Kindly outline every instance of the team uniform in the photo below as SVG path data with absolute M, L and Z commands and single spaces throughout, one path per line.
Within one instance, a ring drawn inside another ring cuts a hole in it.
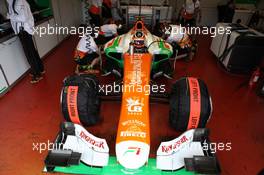
M 171 43 L 169 44 L 177 43 L 178 46 L 183 49 L 186 48 L 191 47 L 192 43 L 190 38 L 188 34 L 182 29 L 184 28 L 178 25 L 170 25 L 171 30 L 170 34 L 166 40 L 166 42 Z
M 103 1 L 101 0 L 91 0 L 91 5 L 89 9 L 89 13 L 91 18 L 91 24 L 94 24 L 96 26 L 100 26 L 100 21 L 101 21 L 100 17 L 102 12 L 101 13 L 101 9 Z
M 182 18 L 181 23 L 181 24 L 185 26 L 186 24 L 190 24 L 192 26 L 196 25 L 196 20 L 197 14 L 200 8 L 200 1 L 198 0 L 195 1 L 197 2 L 193 2 L 193 0 L 185 0 L 185 4 L 184 2 L 181 13 Z
M 121 21 L 122 19 L 119 14 L 120 5 L 120 1 L 118 0 L 112 0 L 112 9 L 111 7 L 112 19 L 115 21 Z
M 111 10 L 112 6 L 112 1 L 110 0 L 103 0 L 102 7 L 102 17 L 108 19 L 112 18 Z
M 100 27 L 99 36 L 97 39 L 97 44 L 104 44 L 109 41 L 116 36 L 117 36 L 118 32 L 117 33 L 118 26 L 115 24 L 106 24 Z
M 109 37 L 116 36 L 117 34 L 117 30 L 118 28 L 116 24 L 108 24 L 101 26 L 100 30 L 100 34 L 104 35 L 105 37 Z
M 31 83 L 35 83 L 42 79 L 42 75 L 44 72 L 44 67 L 41 59 L 36 49 L 32 38 L 34 25 L 34 19 L 30 9 L 30 7 L 27 1 L 25 0 L 7 0 L 8 4 L 8 13 L 7 17 L 10 19 L 12 27 L 14 31 L 19 37 L 21 42 L 27 59 L 29 64 L 31 67 L 30 71 L 33 77 L 31 81 Z
M 100 56 L 98 54 L 99 50 L 92 36 L 87 35 L 87 36 L 82 37 L 78 44 L 76 49 L 75 51 L 74 58 L 76 63 L 78 64 L 79 68 L 84 70 L 87 69 L 94 68 L 89 65 L 94 61 L 94 60 Z
M 178 25 L 169 25 L 170 30 L 170 33 L 166 39 L 166 42 L 171 44 L 171 45 L 173 48 L 173 57 L 177 56 L 176 55 L 176 51 L 178 51 L 177 54 L 179 55 L 184 54 L 188 54 L 188 60 L 191 60 L 193 56 L 194 55 L 190 53 L 195 53 L 196 51 L 197 45 L 195 41 L 191 37 L 184 29 L 187 29 Z

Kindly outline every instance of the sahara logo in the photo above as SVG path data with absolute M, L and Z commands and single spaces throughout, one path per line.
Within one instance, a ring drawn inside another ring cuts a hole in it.
M 131 73 L 132 75 L 130 76 L 132 76 L 130 81 L 130 85 L 138 85 L 142 84 L 142 75 L 141 71 L 142 69 L 141 65 L 142 67 L 142 63 L 141 56 L 143 55 L 135 55 L 131 61 L 131 62 L 133 65 L 133 69 Z
M 142 113 L 143 111 L 143 107 L 144 105 L 143 100 L 144 100 L 142 97 L 141 101 L 138 99 L 134 99 L 130 98 L 126 100 L 127 102 L 127 109 L 129 113 L 130 114 L 134 114 L 138 115 Z
M 141 148 L 135 147 L 128 147 L 127 151 L 125 152 L 124 152 L 123 156 L 124 156 L 130 153 L 135 153 L 135 155 L 139 155 L 141 150 Z

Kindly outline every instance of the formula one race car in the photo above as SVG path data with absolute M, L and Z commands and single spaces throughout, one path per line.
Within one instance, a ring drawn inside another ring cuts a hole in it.
M 143 21 L 138 21 L 129 33 L 114 39 L 107 44 L 105 48 L 105 52 L 112 61 L 116 62 L 119 67 L 123 69 L 122 73 L 123 77 L 122 88 L 122 99 L 121 110 L 115 146 L 115 157 L 109 156 L 109 148 L 106 140 L 94 136 L 86 130 L 83 126 L 88 126 L 95 125 L 100 119 L 99 114 L 101 101 L 101 97 L 98 79 L 93 75 L 86 74 L 69 76 L 64 81 L 64 85 L 61 95 L 61 103 L 63 115 L 67 122 L 63 124 L 59 133 L 55 141 L 55 145 L 59 145 L 55 150 L 50 151 L 45 161 L 45 172 L 58 172 L 76 174 L 102 174 L 106 175 L 119 174 L 178 174 L 185 175 L 197 173 L 200 174 L 219 174 L 220 170 L 218 162 L 215 156 L 210 149 L 204 149 L 202 144 L 210 144 L 208 138 L 208 131 L 205 127 L 212 113 L 212 102 L 206 86 L 202 80 L 191 77 L 182 78 L 173 85 L 168 100 L 170 106 L 169 123 L 176 130 L 184 133 L 172 141 L 162 142 L 159 147 L 156 154 L 156 159 L 149 158 L 150 150 L 150 114 L 149 103 L 152 99 L 154 91 L 153 89 L 147 94 L 145 90 L 152 86 L 150 82 L 152 74 L 157 72 L 162 62 L 166 62 L 172 53 L 170 45 L 150 34 L 144 26 Z M 128 42 L 126 37 L 131 37 Z

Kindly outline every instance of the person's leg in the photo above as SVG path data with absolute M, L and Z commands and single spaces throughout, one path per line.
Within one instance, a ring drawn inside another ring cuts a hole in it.
M 91 16 L 90 23 L 91 25 L 95 25 L 96 22 L 94 14 L 93 14 L 89 12 L 90 18 Z
M 103 2 L 102 11 L 102 17 L 108 19 L 112 18 L 111 8 L 110 8 L 104 3 Z
M 95 21 L 96 19 L 95 26 L 99 27 L 100 25 L 101 27 L 101 20 L 99 15 L 95 15 Z
M 87 55 L 88 59 L 88 65 L 89 63 L 88 69 L 93 69 L 95 65 L 99 62 L 99 55 L 95 52 L 92 53 Z
M 105 37 L 104 41 L 104 45 L 105 44 L 114 38 L 115 38 L 115 36 L 111 36 L 109 37 Z
M 32 79 L 31 83 L 35 83 L 39 81 L 41 78 L 40 73 L 38 69 L 38 64 L 36 59 L 35 58 L 34 50 L 35 50 L 34 44 L 32 39 L 32 35 L 28 34 L 26 31 L 22 30 L 21 30 L 18 36 L 19 36 L 20 40 L 24 50 L 26 57 L 31 68 L 30 69 L 32 70 L 30 70 L 32 74 Z
M 28 47 L 27 46 L 27 42 L 24 35 L 24 31 L 20 31 L 18 35 L 19 38 L 24 51 L 24 53 L 30 66 L 30 74 L 34 75 L 36 74 L 33 68 L 32 69 L 33 65 L 32 67 L 33 63 L 32 60 L 29 58 L 31 57 L 29 53 Z
M 89 69 L 91 69 L 98 63 L 99 59 L 96 59 L 100 56 L 95 52 L 94 52 L 90 54 L 88 54 L 84 57 L 81 59 L 75 60 L 75 61 L 78 65 L 79 70 L 82 71 Z
M 40 73 L 40 75 L 45 73 L 43 62 L 40 57 L 38 52 L 35 47 L 32 37 L 29 36 L 29 40 L 28 41 L 30 50 L 31 50 L 33 57 L 34 58 L 36 63 L 36 68 L 39 75 Z
M 161 68 L 160 69 L 163 73 L 164 76 L 169 79 L 172 79 L 173 74 L 173 70 L 170 62 L 169 60 L 167 61 L 166 61 L 162 63 L 161 64 Z
M 81 59 L 75 60 L 76 64 L 77 64 L 76 69 L 76 71 L 74 71 L 79 73 L 83 71 L 87 70 L 88 66 L 88 59 L 87 55 Z
M 100 34 L 99 34 L 97 38 L 94 39 L 96 44 L 99 45 L 101 45 L 105 44 L 104 41 L 104 36 Z
M 37 61 L 37 63 L 38 69 L 41 74 L 44 74 L 45 73 L 43 61 L 41 59 L 37 50 L 35 48 L 34 50 L 34 54 Z
M 94 52 L 91 56 L 91 60 L 92 60 L 90 65 L 90 69 L 91 67 L 93 69 L 99 62 L 99 55 L 98 54 Z
M 118 8 L 112 8 L 111 11 L 113 20 L 116 21 L 121 21 L 122 19 L 119 14 L 118 12 Z
M 27 33 L 25 33 L 27 40 L 28 47 L 30 52 L 31 52 L 32 58 L 35 61 L 33 61 L 35 65 L 33 66 L 35 66 L 35 70 L 37 74 L 37 75 L 41 75 L 42 72 L 44 72 L 44 66 L 42 61 L 37 50 L 36 50 L 33 40 L 32 35 L 31 35 Z
M 181 50 L 180 49 L 180 46 L 175 42 L 171 42 L 173 43 L 170 43 L 173 49 L 173 55 L 170 57 L 175 58 L 177 51 Z
M 184 18 L 182 17 L 181 16 L 180 22 L 181 26 L 185 27 L 186 23 Z
M 98 27 L 100 26 L 100 16 L 99 15 L 95 15 L 95 14 L 89 12 L 91 18 L 90 23 Z
M 193 20 L 191 19 L 187 19 L 189 20 L 185 20 L 185 27 L 193 27 L 194 25 L 193 24 Z

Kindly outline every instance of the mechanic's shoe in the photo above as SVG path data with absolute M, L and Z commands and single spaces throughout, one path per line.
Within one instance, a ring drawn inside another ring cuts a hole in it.
M 188 56 L 188 57 L 186 61 L 192 61 L 195 55 L 196 54 L 192 51 Z
M 39 81 L 43 79 L 43 77 L 39 76 L 41 77 L 32 77 L 31 81 L 30 82 L 31 84 L 35 84 L 39 82 Z
M 93 69 L 88 69 L 90 70 L 86 70 L 81 73 L 88 74 L 99 74 L 101 72 L 99 70 Z
M 79 75 L 80 73 L 80 67 L 81 66 L 77 65 L 75 70 L 75 74 Z
M 163 76 L 169 79 L 173 79 L 173 77 L 169 74 L 165 74 L 164 72 Z
M 93 68 L 92 64 L 91 66 L 90 64 L 87 68 L 87 70 L 92 70 Z
M 47 72 L 44 70 L 41 72 L 39 73 L 42 75 L 43 75 Z M 30 78 L 31 77 L 33 77 L 35 76 L 31 73 L 29 73 Z
M 111 72 L 107 72 L 101 75 L 102 76 L 107 76 L 111 74 Z
M 44 75 L 46 72 L 44 69 L 41 73 L 41 75 Z

